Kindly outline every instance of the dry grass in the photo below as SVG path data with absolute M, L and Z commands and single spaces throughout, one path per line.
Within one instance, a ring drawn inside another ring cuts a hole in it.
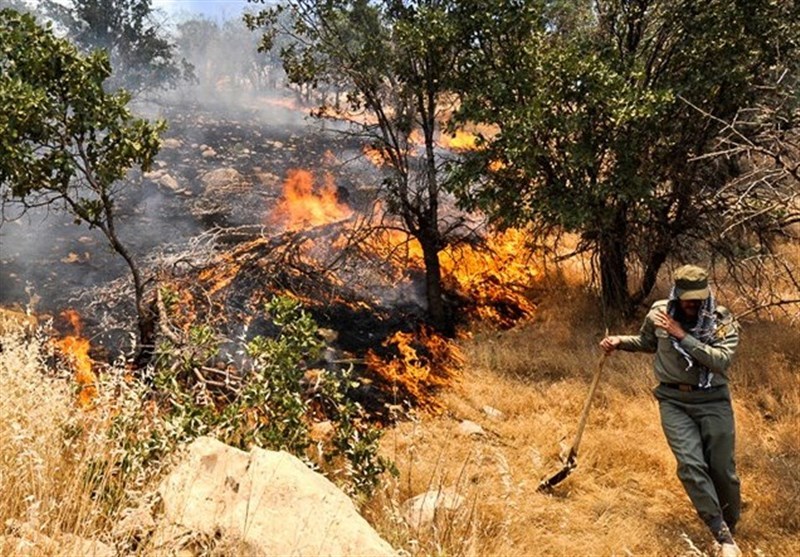
M 383 453 L 394 460 L 400 472 L 365 508 L 368 517 L 394 546 L 412 555 L 700 555 L 712 552 L 712 545 L 675 475 L 675 463 L 661 432 L 653 387 L 650 355 L 617 353 L 607 361 L 579 452 L 579 467 L 549 495 L 535 491 L 540 481 L 560 468 L 559 454 L 569 447 L 599 354 L 597 344 L 603 334 L 603 315 L 574 280 L 549 287 L 531 322 L 506 332 L 478 331 L 460 343 L 467 360 L 463 382 L 444 396 L 445 413 L 436 417 L 422 416 L 387 430 L 382 443 Z M 117 502 L 95 496 L 113 484 L 112 465 L 120 456 L 102 434 L 108 426 L 108 416 L 77 409 L 74 393 L 63 379 L 43 374 L 46 352 L 41 341 L 13 330 L 1 338 L 0 373 L 4 387 L 0 402 L 0 515 L 7 537 L 21 524 L 60 541 L 72 535 L 114 542 L 113 523 L 125 512 Z M 777 319 L 743 322 L 742 345 L 732 371 L 738 437 L 737 456 L 746 504 L 737 539 L 747 555 L 800 555 L 800 368 L 800 328 Z M 440 513 L 433 522 L 414 529 L 403 518 L 403 501 L 432 489 L 446 489 L 465 497 L 461 511 Z M 182 548 L 197 554 L 236 554 L 219 544 L 193 543 Z M 482 424 L 484 435 L 464 436 L 456 430 L 463 419 Z M 614 326 L 613 332 L 636 331 L 638 320 Z M 164 554 L 165 549 L 140 545 L 138 554 Z M 486 405 L 503 412 L 500 419 L 486 415 Z M 142 485 L 129 485 L 122 488 L 135 493 Z M 63 554 L 63 550 L 41 551 L 35 554 Z
M 559 452 L 565 453 L 571 443 L 599 353 L 597 345 L 603 334 L 601 313 L 579 288 L 565 285 L 541 303 L 534 321 L 509 332 L 480 332 L 462 343 L 468 363 L 464 383 L 446 396 L 447 414 L 398 425 L 385 436 L 383 447 L 401 471 L 397 482 L 370 509 L 381 530 L 397 545 L 416 555 L 712 555 L 714 547 L 675 475 L 675 463 L 660 427 L 657 404 L 650 391 L 655 384 L 649 355 L 618 353 L 607 361 L 579 452 L 579 467 L 549 495 L 536 492 L 539 482 L 560 468 Z M 737 455 L 745 505 L 737 539 L 747 555 L 800 555 L 800 427 L 800 328 L 779 321 L 752 321 L 743 324 L 743 341 L 731 374 L 738 435 Z M 415 531 L 397 527 L 404 500 L 435 487 L 448 487 L 467 498 L 466 511 Z M 480 423 L 487 432 L 481 436 L 459 436 L 457 426 L 464 419 Z M 487 405 L 502 411 L 504 420 L 491 419 L 482 409 Z M 619 325 L 612 332 L 637 331 L 639 321 Z
M 3 387 L 0 397 L 0 497 L 0 552 L 29 555 L 85 555 L 102 554 L 109 547 L 87 546 L 82 539 L 114 543 L 112 531 L 124 508 L 144 487 L 134 475 L 119 477 L 119 464 L 124 455 L 119 442 L 108 435 L 112 418 L 120 413 L 124 398 L 119 392 L 109 391 L 93 410 L 79 405 L 78 385 L 65 376 L 72 373 L 60 367 L 47 340 L 5 319 L 0 340 L 0 377 Z

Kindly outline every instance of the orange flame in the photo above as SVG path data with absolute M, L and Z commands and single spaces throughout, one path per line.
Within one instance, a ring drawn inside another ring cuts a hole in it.
M 364 145 L 362 151 L 366 158 L 373 164 L 378 167 L 391 164 L 389 160 L 380 149 L 373 147 L 369 145 Z
M 386 348 L 392 348 L 396 355 L 385 360 L 370 349 L 366 355 L 365 361 L 369 369 L 390 384 L 397 394 L 408 400 L 414 401 L 419 407 L 434 411 L 440 411 L 444 405 L 433 396 L 436 389 L 451 386 L 458 381 L 464 358 L 456 345 L 451 341 L 427 327 L 423 326 L 415 333 L 398 331 L 384 341 L 382 345 Z
M 97 378 L 92 369 L 92 361 L 89 356 L 90 344 L 89 340 L 82 337 L 82 325 L 79 314 L 74 309 L 68 309 L 61 313 L 70 323 L 76 334 L 67 336 L 57 342 L 58 347 L 64 355 L 75 372 L 75 378 L 79 388 L 78 400 L 80 405 L 85 408 L 90 407 L 97 396 Z
M 463 130 L 456 130 L 453 135 L 442 133 L 440 136 L 439 142 L 442 147 L 458 151 L 475 150 L 478 146 L 478 136 L 470 132 Z
M 295 231 L 331 223 L 346 219 L 352 215 L 352 211 L 348 206 L 337 199 L 337 191 L 331 175 L 326 173 L 324 185 L 320 187 L 315 187 L 314 178 L 310 171 L 295 169 L 289 171 L 284 187 L 283 196 L 280 202 L 271 215 L 274 220 L 283 224 L 287 230 Z
M 525 294 L 539 278 L 540 272 L 533 264 L 534 256 L 528 245 L 525 232 L 516 228 L 490 234 L 481 248 L 465 245 L 451 246 L 439 254 L 443 273 L 443 279 L 449 288 L 475 303 L 475 311 L 479 319 L 491 322 L 502 327 L 509 327 L 533 314 L 535 307 Z
M 439 254 L 443 282 L 449 290 L 470 301 L 477 318 L 488 321 L 502 327 L 509 327 L 533 314 L 535 308 L 524 293 L 535 284 L 541 274 L 534 264 L 534 254 L 527 245 L 526 232 L 518 229 L 510 229 L 503 232 L 493 232 L 488 235 L 481 246 L 466 244 L 449 246 Z M 368 251 L 392 263 L 393 268 L 399 269 L 394 278 L 398 280 L 407 269 L 424 269 L 422 246 L 405 232 L 394 230 L 381 230 L 372 235 L 365 243 Z
M 500 160 L 491 160 L 488 165 L 488 171 L 495 173 L 508 168 L 508 165 L 504 161 Z

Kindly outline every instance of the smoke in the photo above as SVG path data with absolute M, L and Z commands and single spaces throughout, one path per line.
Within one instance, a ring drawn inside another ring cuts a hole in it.
M 337 192 L 355 211 L 374 200 L 382 171 L 367 162 L 350 164 L 361 157 L 363 144 L 358 138 L 339 133 L 348 124 L 311 120 L 304 96 L 287 87 L 279 59 L 255 51 L 259 35 L 246 30 L 238 15 L 233 19 L 173 15 L 167 28 L 178 48 L 176 54 L 194 64 L 197 82 L 184 84 L 175 90 L 137 97 L 130 106 L 138 117 L 166 119 L 168 126 L 162 147 L 150 173 L 131 172 L 117 201 L 118 236 L 147 272 L 163 253 L 178 253 L 208 228 L 259 225 L 268 236 L 283 231 L 283 225 L 270 223 L 269 216 L 282 199 L 284 182 L 294 169 L 310 169 L 322 181 L 326 171 L 334 176 Z M 0 305 L 20 306 L 54 314 L 74 305 L 78 310 L 131 312 L 131 300 L 108 300 L 110 290 L 119 298 L 131 295 L 129 271 L 122 258 L 111 250 L 102 232 L 76 224 L 67 212 L 40 208 L 22 218 L 0 222 Z M 374 284 L 372 294 L 386 306 L 425 305 L 421 280 L 391 283 L 380 276 L 364 276 L 378 271 L 355 268 L 343 271 L 343 279 Z M 87 328 L 107 319 L 98 314 L 87 317 Z

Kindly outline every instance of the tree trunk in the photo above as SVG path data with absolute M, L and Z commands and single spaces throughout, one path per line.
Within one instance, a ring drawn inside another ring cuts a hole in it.
M 612 225 L 602 232 L 598 241 L 602 297 L 604 307 L 611 312 L 628 316 L 633 308 L 627 286 L 628 278 L 626 260 L 627 227 L 624 208 L 616 208 Z
M 666 260 L 670 250 L 669 241 L 662 241 L 657 244 L 657 248 L 651 251 L 647 260 L 639 289 L 631 298 L 632 305 L 638 305 L 649 295 L 655 285 L 659 271 Z
M 441 273 L 441 267 L 439 259 L 439 248 L 436 242 L 426 239 L 420 238 L 425 267 L 426 297 L 428 308 L 428 316 L 434 328 L 441 333 L 450 336 L 454 335 L 454 326 L 442 295 L 443 293 Z
M 140 369 L 146 366 L 152 358 L 155 347 L 157 313 L 154 309 L 154 303 L 147 304 L 145 300 L 145 287 L 141 273 L 133 257 L 125 246 L 119 239 L 116 233 L 112 204 L 106 200 L 105 207 L 106 223 L 100 227 L 106 236 L 113 250 L 123 258 L 128 266 L 133 280 L 138 333 L 138 351 L 134 359 L 133 364 L 136 369 Z

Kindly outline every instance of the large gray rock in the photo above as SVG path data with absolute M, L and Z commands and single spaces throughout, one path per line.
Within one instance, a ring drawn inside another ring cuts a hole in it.
M 208 535 L 240 540 L 250 553 L 258 555 L 396 555 L 394 549 L 380 537 L 358 512 L 351 500 L 326 478 L 311 470 L 295 457 L 285 452 L 276 452 L 255 448 L 248 454 L 211 438 L 201 437 L 191 444 L 183 461 L 162 483 L 159 490 L 163 501 L 164 519 L 171 525 Z

